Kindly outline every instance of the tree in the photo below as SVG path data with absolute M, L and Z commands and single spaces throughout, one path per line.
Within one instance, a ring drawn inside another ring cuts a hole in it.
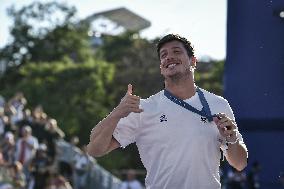
M 74 62 L 68 58 L 66 58 L 62 61 L 52 62 L 30 63 L 23 66 L 19 69 L 19 73 L 22 79 L 16 83 L 8 85 L 4 88 L 1 87 L 0 94 L 2 94 L 6 97 L 10 97 L 18 91 L 22 91 L 25 95 L 28 101 L 29 107 L 34 107 L 39 104 L 41 104 L 48 115 L 58 120 L 59 125 L 68 136 L 73 135 L 78 135 L 82 141 L 82 143 L 88 143 L 90 132 L 94 125 L 106 115 L 109 111 L 108 107 L 113 104 L 109 98 L 105 90 L 105 86 L 112 82 L 114 70 L 114 67 L 110 64 L 103 61 L 93 60 L 91 59 L 83 64 L 74 64 Z
M 155 41 L 150 41 L 146 39 L 140 38 L 139 34 L 132 32 L 127 32 L 123 34 L 118 36 L 108 36 L 104 38 L 104 44 L 98 51 L 96 55 L 105 60 L 109 62 L 113 62 L 115 66 L 116 70 L 114 78 L 113 88 L 116 90 L 110 92 L 115 95 L 115 101 L 119 102 L 121 97 L 124 96 L 125 92 L 127 88 L 127 84 L 131 83 L 134 88 L 134 93 L 144 98 L 145 98 L 157 92 L 163 88 L 163 80 L 160 74 L 159 63 L 158 57 L 155 51 Z
M 18 10 L 16 10 L 13 6 L 8 9 L 8 14 L 13 20 L 13 25 L 11 28 L 11 34 L 13 38 L 13 41 L 0 50 L 0 59 L 5 62 L 9 68 L 19 67 L 24 64 L 30 62 L 35 62 L 33 63 L 59 60 L 66 56 L 68 56 L 76 62 L 81 62 L 88 59 L 92 54 L 87 33 L 89 27 L 87 23 L 77 21 L 76 16 L 76 9 L 67 5 L 54 2 L 47 3 L 35 2 Z
M 198 72 L 198 70 L 196 71 L 195 76 L 195 81 L 197 85 L 205 89 L 218 95 L 222 95 L 223 93 L 223 80 L 224 64 L 224 60 L 220 60 L 222 61 L 211 61 L 210 64 L 212 64 L 212 68 L 209 71 L 205 72 Z

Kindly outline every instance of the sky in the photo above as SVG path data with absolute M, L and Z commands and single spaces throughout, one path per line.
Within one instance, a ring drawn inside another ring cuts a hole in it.
M 177 33 L 189 39 L 194 46 L 196 55 L 198 59 L 209 57 L 217 60 L 224 59 L 226 55 L 226 26 L 227 0 L 219 0 L 215 1 L 211 0 L 79 0 L 57 0 L 57 2 L 63 2 L 76 7 L 78 12 L 78 17 L 82 19 L 97 12 L 123 7 L 127 8 L 151 22 L 151 27 L 150 27 L 141 32 L 142 37 L 150 39 L 170 33 Z M 12 20 L 7 16 L 6 9 L 12 5 L 15 5 L 16 9 L 34 2 L 34 0 L 0 0 L 0 19 L 1 23 L 0 30 L 0 48 L 6 45 L 12 39 L 9 33 L 9 27 L 12 26 Z M 46 0 L 39 0 L 42 2 L 51 2 Z

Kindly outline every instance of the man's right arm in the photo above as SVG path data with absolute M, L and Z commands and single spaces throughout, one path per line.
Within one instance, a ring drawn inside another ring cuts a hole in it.
M 120 145 L 112 136 L 115 129 L 120 119 L 120 118 L 115 115 L 115 111 L 113 111 L 105 118 L 95 126 L 91 133 L 90 140 L 90 141 L 87 147 L 89 155 L 97 157 L 102 156 L 115 149 L 119 147 Z
M 128 85 L 128 89 L 126 94 L 124 98 L 123 98 L 118 106 L 105 118 L 94 127 L 91 133 L 90 140 L 90 141 L 87 147 L 88 152 L 91 156 L 98 157 L 102 156 L 115 149 L 119 147 L 120 145 L 117 140 L 113 137 L 113 133 L 117 125 L 121 118 L 128 116 L 131 112 L 137 113 L 141 113 L 143 110 L 139 108 L 140 101 L 140 97 L 133 95 L 132 94 L 132 85 Z

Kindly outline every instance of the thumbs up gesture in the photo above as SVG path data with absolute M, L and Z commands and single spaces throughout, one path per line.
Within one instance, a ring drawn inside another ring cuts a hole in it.
M 130 84 L 128 84 L 128 87 L 127 91 L 126 96 L 127 94 L 132 95 L 133 89 L 132 90 L 132 85 Z
M 141 113 L 143 110 L 139 108 L 140 100 L 141 98 L 138 96 L 132 94 L 133 90 L 132 85 L 130 84 L 128 84 L 128 88 L 126 94 L 122 99 L 119 105 L 115 108 L 114 112 L 121 118 L 126 117 L 132 112 L 137 113 Z

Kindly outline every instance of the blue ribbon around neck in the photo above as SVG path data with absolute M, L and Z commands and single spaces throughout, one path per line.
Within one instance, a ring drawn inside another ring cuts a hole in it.
M 204 94 L 200 89 L 198 86 L 196 89 L 196 91 L 198 94 L 200 101 L 202 105 L 203 106 L 201 111 L 188 104 L 188 103 L 181 99 L 175 96 L 168 91 L 169 90 L 164 89 L 164 95 L 169 99 L 180 106 L 203 117 L 205 117 L 207 118 L 209 122 L 213 121 L 213 117 L 216 115 L 212 115 L 211 112 L 210 108 L 207 101 L 204 96 Z

